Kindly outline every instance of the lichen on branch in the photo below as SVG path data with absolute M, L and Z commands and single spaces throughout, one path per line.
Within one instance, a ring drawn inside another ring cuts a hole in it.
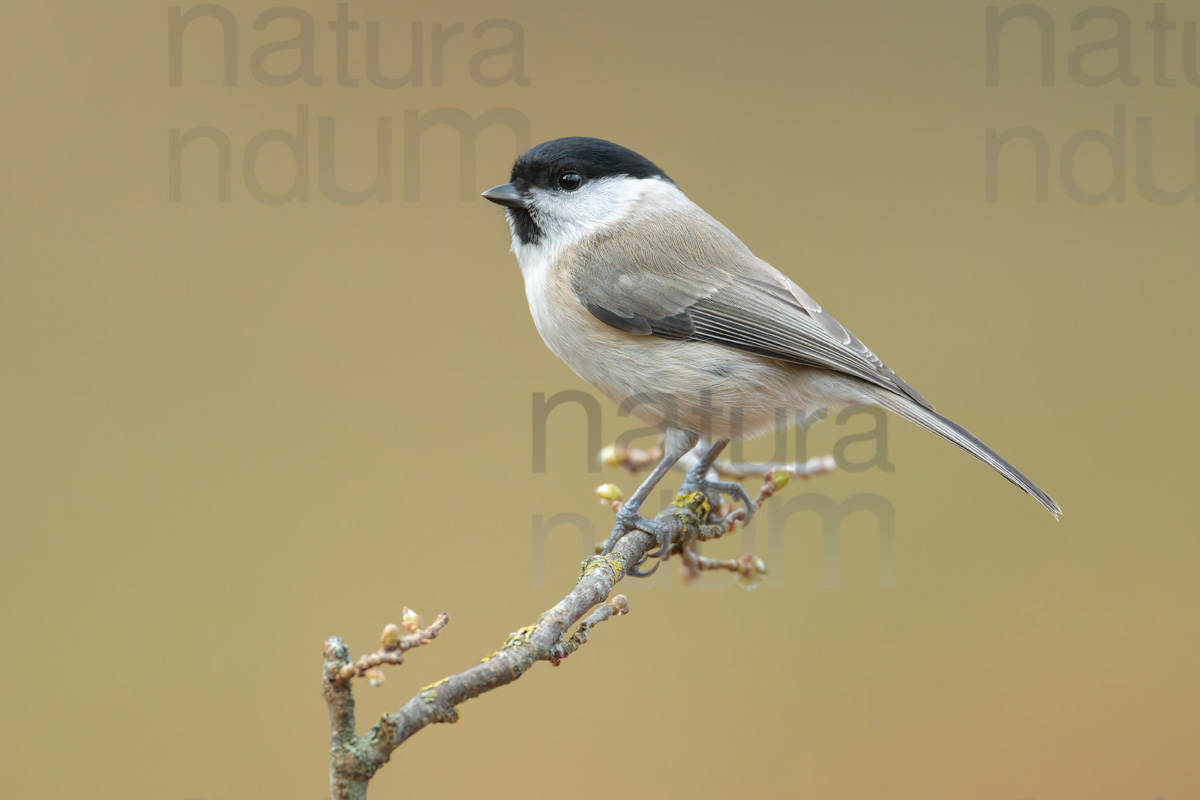
M 620 539 L 610 554 L 591 556 L 583 562 L 575 585 L 555 606 L 542 613 L 535 622 L 510 634 L 498 649 L 470 668 L 424 687 L 396 711 L 383 715 L 367 733 L 356 736 L 352 682 L 362 676 L 375 685 L 383 681 L 382 667 L 402 664 L 404 652 L 432 642 L 450 618 L 440 613 L 427 628 L 416 614 L 405 609 L 401 625 L 386 625 L 378 651 L 354 659 L 342 639 L 330 638 L 325 647 L 324 696 L 329 711 L 331 740 L 330 773 L 333 800 L 363 800 L 370 779 L 409 737 L 431 724 L 457 722 L 460 718 L 458 707 L 465 701 L 518 680 L 539 660 L 557 666 L 587 642 L 595 625 L 630 611 L 625 595 L 609 596 L 620 581 L 633 574 L 657 544 L 652 535 L 636 529 Z M 654 518 L 670 532 L 670 542 L 663 559 L 679 554 L 685 578 L 694 580 L 704 571 L 726 569 L 752 588 L 767 571 L 764 562 L 752 554 L 729 560 L 709 559 L 699 554 L 699 545 L 735 530 L 744 516 L 744 509 L 713 508 L 713 500 L 702 492 L 681 495 Z M 769 465 L 755 503 L 757 509 L 793 478 L 825 473 L 832 469 L 831 459 L 813 459 L 801 465 Z M 608 461 L 634 471 L 655 454 L 613 449 L 605 454 Z M 602 503 L 615 513 L 621 509 L 622 497 L 619 488 L 609 483 L 597 490 Z M 747 465 L 725 465 L 723 476 L 746 478 L 737 471 Z

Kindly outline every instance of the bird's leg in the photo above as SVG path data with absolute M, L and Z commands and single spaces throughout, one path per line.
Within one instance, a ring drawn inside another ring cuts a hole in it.
M 736 481 L 727 481 L 709 480 L 708 475 L 719 455 L 729 443 L 729 439 L 717 439 L 701 457 L 698 463 L 689 470 L 682 486 L 682 493 L 700 492 L 719 494 L 728 494 L 744 504 L 746 513 L 743 524 L 748 524 L 754 513 L 754 503 L 744 487 Z
M 606 555 L 612 551 L 618 541 L 628 533 L 634 530 L 642 530 L 653 535 L 658 539 L 662 538 L 666 526 L 654 520 L 647 519 L 638 513 L 642 505 L 659 482 L 670 470 L 681 456 L 667 453 L 646 479 L 617 513 L 616 523 L 602 550 L 602 555 Z
M 602 550 L 602 556 L 610 553 L 620 539 L 633 530 L 641 530 L 655 536 L 659 549 L 646 557 L 659 557 L 667 552 L 673 528 L 658 521 L 647 519 L 639 514 L 640 508 L 660 481 L 681 457 L 693 448 L 698 440 L 698 435 L 672 429 L 668 430 L 664 442 L 664 456 L 649 475 L 617 513 L 616 523 Z M 634 568 L 628 572 L 631 576 L 644 577 L 652 574 L 654 570 L 643 573 Z

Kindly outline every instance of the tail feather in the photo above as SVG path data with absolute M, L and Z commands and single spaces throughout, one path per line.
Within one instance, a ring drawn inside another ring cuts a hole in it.
M 1045 492 L 966 429 L 932 410 L 920 406 L 909 399 L 884 389 L 871 387 L 869 391 L 880 406 L 938 435 L 985 462 L 1011 482 L 1035 498 L 1057 519 L 1062 514 L 1059 505 Z

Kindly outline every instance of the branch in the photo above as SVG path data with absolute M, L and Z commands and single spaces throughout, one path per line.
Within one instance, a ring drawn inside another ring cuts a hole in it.
M 403 653 L 408 650 L 431 642 L 449 621 L 449 616 L 444 612 L 439 613 L 432 625 L 425 629 L 420 628 L 421 621 L 419 615 L 406 608 L 402 615 L 404 627 L 411 632 L 407 636 L 401 637 L 398 627 L 392 623 L 385 626 L 381 639 L 381 648 L 376 652 L 362 656 L 352 664 L 347 661 L 335 670 L 327 665 L 327 679 L 337 684 L 348 684 L 353 677 L 374 677 L 371 673 L 378 672 L 376 668 L 384 664 L 399 665 L 403 663 Z
M 629 613 L 629 607 L 627 598 L 624 594 L 616 596 L 591 613 L 578 627 L 575 633 L 569 638 L 552 647 L 548 660 L 554 666 L 558 667 L 562 660 L 571 654 L 588 641 L 590 629 L 616 615 L 623 615 Z
M 479 664 L 421 689 L 397 711 L 383 715 L 367 733 L 356 737 L 352 683 L 355 677 L 368 677 L 374 684 L 383 679 L 379 666 L 401 664 L 403 652 L 432 641 L 450 619 L 441 613 L 428 628 L 422 628 L 419 617 L 406 609 L 403 624 L 409 635 L 401 637 L 397 625 L 385 627 L 380 650 L 353 661 L 348 647 L 336 636 L 325 645 L 324 696 L 329 711 L 331 738 L 330 769 L 332 800 L 363 800 L 370 778 L 389 760 L 393 751 L 418 731 L 433 723 L 453 723 L 459 721 L 459 704 L 519 679 L 538 661 L 547 661 L 556 666 L 587 642 L 592 628 L 606 620 L 629 612 L 624 594 L 608 599 L 614 587 L 657 545 L 652 535 L 635 530 L 619 540 L 611 554 L 586 558 L 574 588 L 534 623 L 511 633 L 499 650 L 486 656 Z M 721 536 L 736 528 L 745 513 L 741 508 L 713 518 L 710 500 L 703 492 L 681 495 L 655 518 L 672 532 L 667 555 L 682 553 L 686 576 L 694 577 L 705 570 L 730 570 L 751 587 L 767 572 L 762 560 L 752 555 L 724 562 L 699 556 L 698 544 Z M 795 474 L 806 476 L 824 471 L 825 459 L 812 459 L 804 465 L 777 466 L 769 472 L 755 502 L 759 507 Z M 598 489 L 602 502 L 619 511 L 621 499 L 619 490 L 610 484 Z M 577 623 L 581 624 L 568 636 L 568 630 Z
M 771 471 L 787 471 L 795 477 L 807 478 L 827 474 L 836 470 L 836 460 L 831 456 L 819 456 L 800 462 L 788 464 L 778 463 L 751 463 L 724 461 L 717 462 L 712 466 L 720 478 L 738 480 L 760 476 Z M 662 458 L 662 448 L 656 447 L 645 450 L 614 443 L 602 449 L 599 458 L 602 466 L 621 467 L 635 474 L 655 466 Z M 695 448 L 676 463 L 674 469 L 686 472 L 699 461 L 699 448 Z

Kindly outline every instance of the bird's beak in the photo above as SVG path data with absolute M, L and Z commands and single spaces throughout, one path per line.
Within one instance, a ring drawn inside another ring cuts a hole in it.
M 507 183 L 492 188 L 482 193 L 483 197 L 497 204 L 510 208 L 519 208 L 523 209 L 527 207 L 527 203 L 521 192 L 511 183 Z

